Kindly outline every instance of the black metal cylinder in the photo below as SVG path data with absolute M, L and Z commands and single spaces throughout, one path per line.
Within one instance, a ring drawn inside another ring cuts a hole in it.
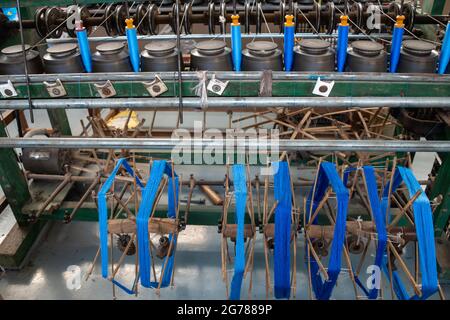
M 144 49 L 141 53 L 141 71 L 158 72 L 163 72 L 178 71 L 178 53 L 175 42 L 165 41 L 156 41 L 146 44 Z
M 438 54 L 435 49 L 435 45 L 431 43 L 419 40 L 405 40 L 402 44 L 397 72 L 400 73 L 435 73 L 438 58 Z
M 384 49 L 383 45 L 373 41 L 361 40 L 359 41 L 354 41 L 351 45 L 351 47 L 347 49 L 347 58 L 345 71 L 350 72 L 387 72 L 387 55 Z
M 283 66 L 282 55 L 281 50 L 278 49 L 276 43 L 267 41 L 254 41 L 247 44 L 246 48 L 242 52 L 242 71 L 264 71 L 262 70 L 283 71 Z
M 198 70 L 219 71 L 232 71 L 232 66 L 231 49 L 227 47 L 225 42 L 218 40 L 211 40 L 207 41 L 199 42 L 191 52 L 191 64 L 190 68 L 194 71 Z
M 128 53 L 125 49 L 125 44 L 118 42 L 110 42 L 101 44 L 96 47 L 97 51 L 92 55 L 92 64 L 93 72 L 131 72 L 132 68 Z
M 13 46 L 7 47 L 1 50 L 0 57 L 0 74 L 6 75 L 25 74 L 25 64 L 23 54 L 22 45 L 15 45 Z M 38 74 L 43 73 L 43 67 L 41 59 L 38 51 L 31 50 L 29 45 L 25 45 L 27 65 L 28 74 Z
M 335 68 L 335 55 L 334 51 L 330 47 L 330 43 L 326 41 L 318 39 L 306 39 L 301 41 L 299 45 L 294 47 L 294 71 L 332 72 Z
M 46 73 L 54 74 L 59 73 L 82 73 L 85 71 L 83 65 L 80 53 L 76 44 L 72 43 L 66 43 L 52 46 L 47 49 L 47 53 L 43 57 L 44 69 Z

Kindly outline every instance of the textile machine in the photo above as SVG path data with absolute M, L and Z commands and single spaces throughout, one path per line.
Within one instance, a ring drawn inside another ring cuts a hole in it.
M 217 226 L 221 254 L 220 276 L 224 282 L 224 300 L 252 297 L 254 263 L 265 264 L 265 292 L 257 298 L 293 299 L 299 287 L 312 299 L 332 299 L 338 281 L 347 276 L 351 281 L 355 299 L 445 299 L 441 284 L 450 279 L 449 230 L 450 190 L 450 115 L 450 2 L 445 0 L 400 1 L 330 0 L 154 0 L 150 1 L 80 0 L 74 1 L 0 0 L 0 112 L 0 184 L 4 193 L 0 210 L 10 206 L 17 223 L 0 245 L 0 265 L 8 269 L 19 268 L 38 235 L 53 220 L 99 222 L 99 248 L 87 276 L 97 272 L 116 289 L 135 295 L 144 290 L 155 290 L 162 295 L 165 287 L 176 287 L 176 257 L 181 234 L 189 231 L 189 225 Z M 132 277 L 120 271 L 125 261 L 135 266 Z M 255 253 L 262 248 L 264 260 L 258 262 Z M 405 251 L 412 252 L 412 262 L 405 259 Z M 306 279 L 296 277 L 301 270 L 307 273 Z M 38 118 L 48 116 L 49 126 Z

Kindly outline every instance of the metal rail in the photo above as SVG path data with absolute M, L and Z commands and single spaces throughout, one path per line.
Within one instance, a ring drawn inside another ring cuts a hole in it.
M 362 34 L 349 34 L 348 37 L 352 40 L 357 40 L 373 38 L 376 39 L 384 39 L 388 40 L 392 39 L 392 35 L 387 33 L 374 33 L 369 36 L 361 33 Z M 138 35 L 136 39 L 140 40 L 159 41 L 176 40 L 176 34 L 162 34 L 160 35 Z M 284 34 L 280 33 L 272 33 L 246 34 L 244 33 L 240 36 L 244 39 L 265 39 L 267 38 L 280 39 L 284 38 Z M 324 33 L 317 34 L 311 33 L 296 33 L 294 37 L 305 39 L 314 39 L 318 38 L 327 39 L 337 39 L 337 33 L 328 34 Z M 217 38 L 219 35 L 209 34 L 180 34 L 180 40 L 204 40 Z M 97 37 L 89 37 L 89 42 L 122 42 L 127 41 L 126 36 L 118 36 L 112 37 L 101 36 Z M 60 38 L 58 39 L 47 39 L 46 42 L 50 45 L 65 43 L 77 43 L 77 38 Z M 231 34 L 221 34 L 219 38 L 231 39 Z M 412 38 L 411 36 L 405 35 L 404 39 Z
M 257 139 L 225 139 L 221 140 L 215 139 L 185 139 L 179 140 L 175 139 L 123 138 L 74 138 L 0 138 L 0 148 L 23 148 L 27 147 L 40 148 L 64 148 L 68 149 L 89 148 L 120 149 L 155 150 L 171 150 L 176 147 L 191 148 L 190 151 L 195 152 L 201 151 L 205 147 L 225 150 L 226 146 L 237 146 L 238 150 L 246 151 L 252 153 L 267 153 L 267 150 L 278 148 L 279 151 L 322 151 L 326 152 L 335 151 L 354 151 L 377 152 L 410 152 L 414 151 L 427 152 L 450 152 L 450 141 L 402 140 L 275 140 L 272 146 L 269 141 L 266 150 L 260 149 L 262 143 Z
M 392 108 L 450 108 L 450 99 L 439 97 L 210 97 L 208 100 L 208 109 L 222 109 L 231 110 L 235 109 L 252 111 L 256 109 L 263 109 L 271 107 L 300 108 L 309 107 L 321 109 L 326 108 L 372 108 L 382 106 Z M 37 99 L 33 101 L 33 109 L 84 109 L 88 108 L 92 109 L 105 108 L 129 108 L 135 110 L 141 109 L 169 111 L 178 110 L 179 102 L 179 98 L 176 97 L 172 98 L 125 98 L 97 99 Z M 29 109 L 28 101 L 24 99 L 16 100 L 0 100 L 0 109 L 11 109 L 18 110 Z M 200 98 L 183 98 L 183 105 L 186 110 L 202 110 L 202 104 Z
M 319 73 L 315 72 L 279 72 L 272 72 L 272 79 L 278 81 L 315 81 L 319 77 L 323 80 L 366 82 L 399 82 L 403 83 L 418 82 L 450 82 L 450 75 L 426 74 L 403 74 L 381 73 L 348 73 L 326 72 Z M 141 72 L 137 73 L 132 72 L 128 73 L 91 73 L 57 74 L 30 74 L 29 79 L 30 83 L 54 82 L 58 79 L 63 82 L 77 82 L 114 81 L 148 81 L 157 75 L 164 81 L 175 81 L 178 76 L 178 72 L 163 72 L 159 73 L 149 72 Z M 232 72 L 218 71 L 216 72 L 207 72 L 210 79 L 213 75 L 220 80 L 232 80 L 236 81 L 255 80 L 260 80 L 263 72 Z M 0 83 L 6 83 L 9 79 L 14 83 L 25 83 L 27 78 L 23 75 L 0 75 Z M 195 72 L 182 72 L 182 80 L 187 81 L 191 80 L 198 81 L 198 77 Z

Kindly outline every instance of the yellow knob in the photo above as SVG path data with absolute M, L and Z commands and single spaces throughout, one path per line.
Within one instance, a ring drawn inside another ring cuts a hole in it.
M 286 15 L 285 18 L 286 19 L 285 26 L 287 27 L 294 26 L 294 21 L 293 23 L 294 16 L 292 15 Z
M 133 22 L 133 18 L 130 18 L 125 20 L 126 24 L 126 28 L 129 29 L 135 28 L 134 27 Z
M 348 26 L 348 16 L 344 15 L 343 15 L 341 16 L 340 17 L 340 21 L 341 19 L 340 25 L 343 26 Z
M 239 20 L 239 15 L 232 15 L 231 17 L 232 21 L 232 25 L 236 26 L 239 25 L 240 25 Z
M 397 16 L 396 19 L 395 27 L 402 28 L 404 27 L 404 24 L 405 16 L 401 15 L 399 16 Z

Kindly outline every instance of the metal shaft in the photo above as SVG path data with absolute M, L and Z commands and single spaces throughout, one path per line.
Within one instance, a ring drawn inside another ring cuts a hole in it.
M 321 151 L 325 152 L 336 151 L 393 152 L 411 152 L 415 151 L 426 152 L 450 152 L 450 141 L 402 140 L 274 140 L 272 145 L 269 144 L 264 150 L 260 149 L 261 143 L 258 139 L 225 139 L 221 140 L 215 139 L 196 139 L 188 140 L 186 139 L 179 141 L 175 139 L 123 138 L 76 138 L 0 138 L 0 148 L 27 148 L 31 147 L 38 148 L 68 148 L 72 149 L 85 148 L 124 149 L 152 150 L 156 151 L 161 150 L 171 150 L 176 147 L 181 148 L 192 148 L 190 149 L 183 149 L 192 152 L 201 150 L 206 147 L 210 148 L 221 148 L 225 150 L 226 146 L 238 146 L 238 150 L 244 150 L 248 152 L 260 153 L 267 153 L 267 148 L 278 148 L 279 151 Z
M 243 109 L 252 112 L 256 109 L 266 109 L 272 107 L 282 107 L 295 109 L 309 107 L 320 109 L 327 108 L 374 108 L 378 107 L 403 108 L 450 108 L 450 99 L 439 97 L 326 97 L 216 97 L 212 97 L 208 99 L 208 109 L 232 110 Z M 34 109 L 69 109 L 128 108 L 135 110 L 140 109 L 170 111 L 179 109 L 179 98 L 174 97 L 172 98 L 126 98 L 104 99 L 36 99 L 33 104 Z M 28 100 L 4 100 L 0 101 L 0 109 L 24 109 L 28 108 Z M 189 97 L 183 99 L 184 109 L 201 110 L 201 99 Z

